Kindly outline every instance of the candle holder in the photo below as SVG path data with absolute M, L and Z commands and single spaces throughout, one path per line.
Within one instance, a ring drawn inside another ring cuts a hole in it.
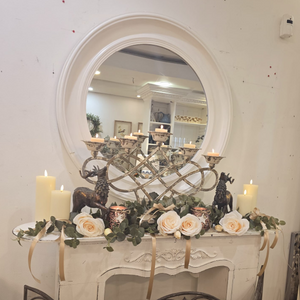
M 215 164 L 217 164 L 225 157 L 220 156 L 216 156 L 204 155 L 203 153 L 204 158 L 205 156 L 206 161 L 209 165 L 209 166 L 212 170 L 215 166 Z
M 210 220 L 209 218 L 210 212 L 207 208 L 201 207 L 195 207 L 191 209 L 192 214 L 194 215 L 201 220 L 202 226 L 202 227 L 205 231 L 209 230 L 211 226 L 210 224 Z
M 88 150 L 92 151 L 91 152 L 92 157 L 95 158 L 97 157 L 98 153 L 99 152 L 105 147 L 106 143 L 106 142 L 101 143 L 97 142 L 87 141 L 83 141 L 86 145 Z
M 127 215 L 130 212 L 125 208 L 127 207 L 119 206 L 112 206 L 109 208 L 108 219 L 110 229 L 112 229 L 114 227 L 119 225 L 122 221 L 126 219 Z
M 134 139 L 120 138 L 121 147 L 126 149 L 130 149 L 134 147 L 137 143 L 137 140 Z
M 157 202 L 165 196 L 170 196 L 174 197 L 182 193 L 179 188 L 183 183 L 190 187 L 189 195 L 194 195 L 202 190 L 204 192 L 213 190 L 217 186 L 219 177 L 218 172 L 214 169 L 215 165 L 224 157 L 219 156 L 205 155 L 204 156 L 209 166 L 202 167 L 196 162 L 191 159 L 201 149 L 186 147 L 180 147 L 180 153 L 173 153 L 169 155 L 171 147 L 162 147 L 162 143 L 166 141 L 172 134 L 168 132 L 154 131 L 149 131 L 157 145 L 147 156 L 142 152 L 141 145 L 149 136 L 135 134 L 136 139 L 124 138 L 119 138 L 119 141 L 108 141 L 103 143 L 93 142 L 85 142 L 86 146 L 92 152 L 92 157 L 88 158 L 83 164 L 81 172 L 83 178 L 90 183 L 95 184 L 95 191 L 101 193 L 101 190 L 97 188 L 97 181 L 91 179 L 83 174 L 92 174 L 86 168 L 89 163 L 94 160 L 101 160 L 107 165 L 106 178 L 108 186 L 120 193 L 133 193 L 137 201 L 141 203 L 144 197 L 150 201 L 153 201 L 150 195 L 152 191 L 150 186 L 152 182 L 158 182 L 166 188 L 156 198 Z M 205 187 L 205 177 L 206 173 L 213 173 L 215 177 L 215 182 L 208 187 Z M 120 187 L 120 181 L 126 179 L 132 182 L 131 188 L 125 189 Z M 117 177 L 110 178 L 110 167 L 116 167 L 120 172 Z M 176 174 L 170 183 L 164 179 L 164 177 L 171 174 Z M 198 174 L 199 180 L 195 183 L 189 180 L 189 177 Z M 98 150 L 103 150 L 102 156 L 97 156 Z M 187 165 L 192 165 L 192 167 L 181 169 Z
M 151 135 L 154 141 L 157 142 L 162 143 L 168 140 L 169 136 L 173 135 L 172 133 L 166 132 L 150 131 L 149 132 Z
M 183 154 L 184 155 L 190 158 L 194 156 L 197 152 L 200 149 L 194 148 L 184 147 L 180 147 L 181 150 Z

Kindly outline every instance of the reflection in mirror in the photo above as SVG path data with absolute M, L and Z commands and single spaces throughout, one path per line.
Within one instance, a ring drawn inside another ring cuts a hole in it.
M 207 121 L 207 103 L 203 87 L 199 79 L 191 67 L 178 55 L 164 48 L 152 45 L 134 45 L 115 53 L 102 64 L 95 74 L 89 88 L 86 107 L 86 113 L 100 119 L 98 134 L 103 138 L 107 136 L 121 138 L 135 132 L 140 132 L 150 137 L 141 144 L 141 151 L 147 155 L 157 146 L 149 132 L 154 130 L 162 125 L 169 132 L 173 133 L 165 143 L 164 151 L 173 163 L 181 167 L 186 163 L 186 158 L 180 153 L 180 147 L 190 143 L 200 148 L 205 136 Z M 152 165 L 158 171 L 165 166 L 166 162 L 163 155 L 157 154 L 151 160 Z M 151 178 L 151 171 L 144 167 L 139 173 L 142 178 Z M 93 123 L 88 119 L 89 131 L 94 129 Z M 174 171 L 170 170 L 163 175 L 168 175 Z M 136 162 L 131 160 L 130 164 L 135 166 Z M 122 166 L 122 171 L 126 170 L 126 166 Z M 142 153 L 136 156 L 142 158 Z

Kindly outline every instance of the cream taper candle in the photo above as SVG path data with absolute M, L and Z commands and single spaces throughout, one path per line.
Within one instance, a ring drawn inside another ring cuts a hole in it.
M 239 209 L 239 213 L 244 216 L 245 215 L 253 210 L 253 198 L 251 195 L 247 195 L 247 191 L 245 189 L 244 194 L 237 195 L 237 209 Z
M 258 189 L 258 185 L 253 185 L 252 182 L 253 182 L 251 178 L 250 183 L 251 184 L 244 184 L 242 189 L 247 191 L 247 195 L 252 195 L 253 197 L 253 206 L 256 207 L 257 207 L 257 199 Z
M 37 176 L 36 179 L 36 199 L 35 216 L 35 220 L 37 221 L 41 221 L 44 219 L 48 221 L 50 218 L 51 197 L 51 193 L 55 188 L 55 186 L 56 178 L 52 176 L 48 176 L 46 169 L 45 171 L 45 175 L 43 176 Z
M 64 190 L 64 188 L 62 184 L 61 189 L 62 190 L 55 190 L 51 192 L 51 205 L 50 216 L 54 216 L 57 219 L 69 219 L 70 212 L 71 192 L 69 191 Z

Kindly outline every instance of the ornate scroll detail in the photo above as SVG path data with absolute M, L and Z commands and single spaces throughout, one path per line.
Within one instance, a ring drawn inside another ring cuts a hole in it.
M 163 259 L 164 260 L 168 262 L 175 261 L 179 261 L 185 258 L 185 250 L 179 249 L 170 249 L 172 250 L 168 250 L 161 252 L 157 252 L 156 257 L 156 261 L 160 263 Z M 125 262 L 129 263 L 140 262 L 150 262 L 151 260 L 152 254 L 149 252 L 144 253 L 134 258 L 130 257 L 132 256 L 132 252 L 131 251 L 130 255 L 124 258 Z M 209 254 L 209 253 L 203 250 L 199 249 L 192 249 L 191 252 L 191 259 L 194 260 L 202 258 L 213 258 L 217 256 L 217 252 L 213 252 L 213 254 Z

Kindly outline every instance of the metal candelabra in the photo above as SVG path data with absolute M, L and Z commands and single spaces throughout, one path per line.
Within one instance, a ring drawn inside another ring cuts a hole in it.
M 81 174 L 89 183 L 95 184 L 97 182 L 85 176 L 89 172 L 86 168 L 88 163 L 95 160 L 101 161 L 105 161 L 107 166 L 106 177 L 107 182 L 111 188 L 119 192 L 125 193 L 134 192 L 137 201 L 141 202 L 141 192 L 151 201 L 151 197 L 146 188 L 157 179 L 166 189 L 156 199 L 160 199 L 167 194 L 172 196 L 181 194 L 175 187 L 183 181 L 192 188 L 191 196 L 200 191 L 209 191 L 215 188 L 218 182 L 219 175 L 214 168 L 220 161 L 224 157 L 218 156 L 203 155 L 210 166 L 202 168 L 199 164 L 191 160 L 199 149 L 186 147 L 179 147 L 180 151 L 169 156 L 166 153 L 171 149 L 164 144 L 173 133 L 157 131 L 149 131 L 157 145 L 147 157 L 143 152 L 141 146 L 148 136 L 137 134 L 128 138 L 112 139 L 102 142 L 83 141 L 91 152 L 91 157 L 85 160 L 82 167 Z M 116 186 L 115 183 L 127 177 L 135 183 L 136 187 L 129 189 L 123 189 Z M 212 172 L 216 177 L 213 185 L 208 188 L 204 188 L 205 176 L 205 172 Z M 109 178 L 109 170 L 112 165 L 122 172 L 120 176 L 113 178 Z M 178 178 L 169 185 L 164 179 L 165 174 L 175 173 Z M 198 173 L 202 176 L 199 183 L 195 185 L 187 179 L 191 176 Z M 194 166 L 193 170 L 185 174 L 181 174 L 180 170 L 185 164 L 190 164 Z M 149 179 L 143 172 L 145 169 L 149 170 L 151 175 Z M 157 161 L 164 161 L 164 166 L 157 167 Z M 145 180 L 139 180 L 140 177 Z M 99 152 L 102 154 L 100 157 Z

